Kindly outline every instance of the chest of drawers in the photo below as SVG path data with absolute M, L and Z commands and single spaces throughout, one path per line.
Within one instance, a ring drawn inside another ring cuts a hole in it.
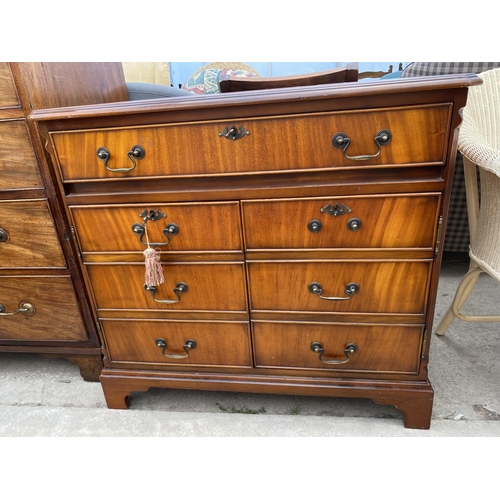
M 32 109 L 60 105 L 96 103 L 108 99 L 122 100 L 125 94 L 117 89 L 120 80 L 114 74 L 113 67 L 108 67 L 108 85 L 102 85 L 98 92 L 90 90 L 89 80 L 97 82 L 102 74 L 101 84 L 106 77 L 103 66 L 90 63 L 14 63 L 0 62 L 0 352 L 35 353 L 66 358 L 79 366 L 83 379 L 97 381 L 103 365 L 100 344 L 89 303 L 81 283 L 83 279 L 74 264 L 75 259 L 69 240 L 69 230 L 47 161 L 46 155 L 35 126 L 26 119 Z
M 440 239 L 444 232 L 461 109 L 466 103 L 467 87 L 481 82 L 474 74 L 449 77 L 346 84 L 149 101 L 37 111 L 32 114 L 48 144 L 60 190 L 73 230 L 94 312 L 102 334 L 104 361 L 101 382 L 109 408 L 127 408 L 130 393 L 156 387 L 365 398 L 400 408 L 406 427 L 429 428 L 434 394 L 427 373 L 430 334 L 441 259 Z M 146 284 L 144 250 L 149 246 L 159 252 L 164 282 Z

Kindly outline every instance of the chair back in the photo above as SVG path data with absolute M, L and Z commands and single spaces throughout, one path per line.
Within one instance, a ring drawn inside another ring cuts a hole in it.
M 353 63 L 345 66 L 330 70 L 299 75 L 283 77 L 246 77 L 230 76 L 220 81 L 220 89 L 221 93 L 254 90 L 264 90 L 280 88 L 337 83 L 350 82 L 358 81 L 358 68 L 357 64 Z
M 479 168 L 481 179 L 481 197 L 475 237 L 471 238 L 470 257 L 483 269 L 496 279 L 500 280 L 500 69 L 495 69 L 480 74 L 484 84 L 469 89 L 467 103 L 463 113 L 463 123 L 460 130 L 458 148 L 463 155 Z
M 481 167 L 494 172 L 500 175 L 500 161 L 499 157 L 500 143 L 500 68 L 478 74 L 483 81 L 482 85 L 471 87 L 468 94 L 467 104 L 463 113 L 463 122 L 460 132 L 458 144 L 458 149 L 473 162 Z

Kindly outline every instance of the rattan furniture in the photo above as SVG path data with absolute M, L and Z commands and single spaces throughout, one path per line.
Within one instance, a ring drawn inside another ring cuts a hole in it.
M 494 69 L 478 75 L 483 79 L 483 85 L 471 89 L 463 115 L 463 122 L 459 136 L 458 147 L 463 156 L 464 162 L 470 235 L 470 249 L 469 253 L 471 261 L 469 271 L 463 278 L 458 287 L 452 303 L 436 329 L 437 335 L 444 335 L 454 318 L 470 322 L 481 321 L 500 321 L 500 315 L 486 316 L 477 316 L 464 314 L 460 311 L 476 284 L 480 274 L 485 272 L 500 282 L 500 69 Z M 479 204 L 476 164 L 479 168 L 481 179 L 481 200 Z

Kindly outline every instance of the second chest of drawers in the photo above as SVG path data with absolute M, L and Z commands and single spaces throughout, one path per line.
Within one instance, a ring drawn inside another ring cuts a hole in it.
M 34 125 L 26 119 L 32 108 L 61 104 L 67 97 L 73 104 L 86 102 L 75 84 L 74 74 L 79 64 L 68 70 L 62 63 L 14 63 L 0 62 L 0 352 L 34 353 L 65 358 L 78 365 L 84 379 L 97 381 L 102 367 L 102 358 L 96 329 L 90 315 L 90 308 L 80 283 L 81 277 L 72 264 L 74 259 L 65 228 L 60 203 L 57 198 L 41 142 Z M 64 81 L 70 92 L 64 95 L 51 86 L 50 81 Z

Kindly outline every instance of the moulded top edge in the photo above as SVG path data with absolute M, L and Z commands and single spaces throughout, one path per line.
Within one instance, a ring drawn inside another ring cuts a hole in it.
M 36 121 L 46 121 L 117 115 L 118 114 L 134 114 L 177 111 L 193 109 L 239 106 L 250 106 L 258 104 L 328 99 L 360 97 L 374 95 L 409 93 L 424 91 L 434 91 L 468 87 L 481 84 L 483 79 L 472 73 L 462 74 L 406 78 L 396 78 L 383 80 L 362 80 L 354 82 L 268 90 L 247 91 L 187 97 L 176 97 L 129 101 L 38 110 L 33 110 L 28 119 Z

